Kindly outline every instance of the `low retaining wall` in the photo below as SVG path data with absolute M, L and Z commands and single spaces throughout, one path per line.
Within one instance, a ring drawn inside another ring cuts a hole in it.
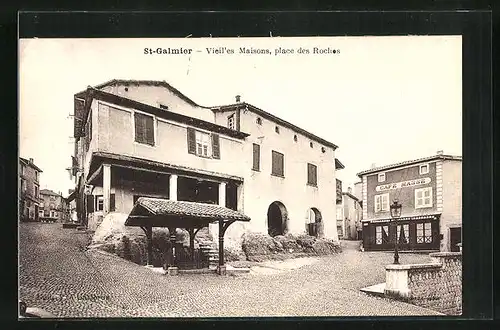
M 454 315 L 460 315 L 462 312 L 462 252 L 439 252 L 437 253 L 431 253 L 432 262 L 427 264 L 386 265 L 386 285 L 384 293 L 389 296 L 417 305 L 435 310 L 445 314 Z

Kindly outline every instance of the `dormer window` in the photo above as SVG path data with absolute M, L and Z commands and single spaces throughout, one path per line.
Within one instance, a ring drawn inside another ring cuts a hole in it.
M 230 114 L 232 115 L 228 116 L 227 123 L 227 127 L 230 129 L 234 130 L 235 128 L 235 118 L 234 114 Z
M 419 169 L 420 175 L 428 174 L 429 172 L 429 164 L 422 164 L 424 165 L 420 165 L 420 171 Z
M 386 174 L 384 173 L 379 173 L 378 176 L 378 182 L 384 182 L 386 179 Z

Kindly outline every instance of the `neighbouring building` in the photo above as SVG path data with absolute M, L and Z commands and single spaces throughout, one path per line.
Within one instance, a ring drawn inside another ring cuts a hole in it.
M 342 192 L 342 181 L 338 179 L 336 179 L 336 200 L 335 198 L 336 204 L 336 222 L 338 237 L 340 238 L 344 238 L 344 223 L 343 218 L 344 220 L 343 213 L 344 211 L 342 201 L 343 201 Z
M 40 177 L 41 169 L 35 165 L 32 158 L 27 159 L 19 157 L 19 217 L 20 221 L 39 221 L 38 215 L 39 211 L 40 196 L 39 195 Z
M 78 222 L 77 206 L 76 201 L 76 190 L 74 189 L 69 189 L 68 193 L 68 197 L 66 198 L 66 202 L 68 206 L 69 212 L 69 220 L 73 222 Z
M 395 226 L 391 224 L 390 205 L 396 198 L 402 205 L 401 217 L 397 221 L 397 233 L 399 248 L 405 250 L 426 250 L 459 251 L 462 233 L 461 227 L 462 219 L 461 203 L 462 189 L 462 157 L 445 155 L 440 150 L 436 155 L 418 159 L 385 166 L 377 167 L 357 173 L 362 180 L 363 212 L 363 244 L 365 250 L 389 250 L 394 248 Z
M 201 106 L 164 81 L 145 81 L 113 80 L 74 95 L 74 125 L 75 147 L 72 169 L 76 185 L 76 207 L 79 219 L 92 231 L 109 212 L 130 213 L 139 196 L 154 197 L 176 201 L 188 201 L 218 204 L 243 213 L 251 218 L 250 222 L 232 224 L 224 236 L 236 239 L 245 231 L 268 233 L 273 236 L 288 233 L 311 233 L 337 240 L 334 197 L 336 193 L 336 160 L 335 155 L 336 145 L 248 103 L 241 101 L 238 95 L 235 104 L 211 107 Z
M 361 239 L 361 235 L 362 225 L 361 226 L 362 212 L 361 203 L 357 197 L 353 195 L 352 188 L 349 186 L 347 192 L 342 192 L 341 212 L 342 226 L 342 232 L 341 234 L 344 239 L 353 240 Z
M 69 209 L 66 200 L 61 193 L 57 193 L 51 190 L 47 189 L 42 189 L 40 192 L 40 196 L 42 200 L 39 210 L 39 217 L 40 221 L 51 222 L 67 222 L 69 215 Z

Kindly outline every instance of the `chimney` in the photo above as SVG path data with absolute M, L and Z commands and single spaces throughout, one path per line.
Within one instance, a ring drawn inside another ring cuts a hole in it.
M 372 163 L 371 165 L 371 169 L 377 168 L 376 167 L 376 163 Z
M 438 150 L 437 153 L 437 155 L 443 155 L 444 154 L 443 150 Z
M 29 158 L 29 163 L 32 164 L 33 164 L 33 158 Z
M 236 95 L 235 97 L 236 101 L 236 103 L 240 103 L 240 100 L 241 96 L 240 95 Z

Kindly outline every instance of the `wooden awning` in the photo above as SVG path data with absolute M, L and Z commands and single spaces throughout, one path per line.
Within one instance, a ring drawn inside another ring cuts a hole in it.
M 250 221 L 249 217 L 241 213 L 219 205 L 182 201 L 175 201 L 164 199 L 145 197 L 140 197 L 137 201 L 129 215 L 125 223 L 126 226 L 137 226 L 142 227 L 146 226 L 159 227 L 194 228 L 200 228 L 206 226 L 210 223 L 221 220 L 224 221 Z

